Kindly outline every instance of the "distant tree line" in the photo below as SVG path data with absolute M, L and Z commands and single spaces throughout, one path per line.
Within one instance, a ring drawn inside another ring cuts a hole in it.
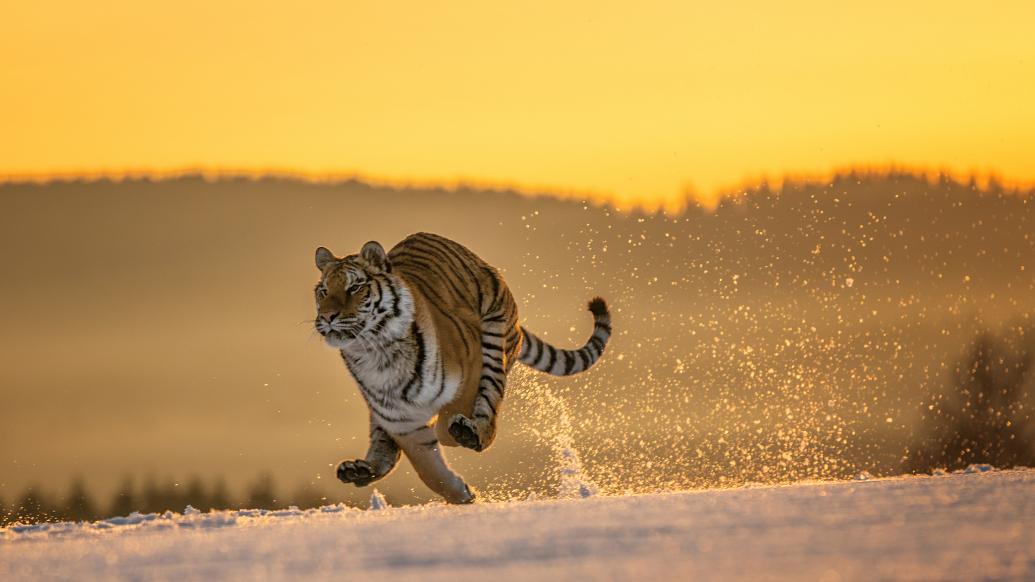
M 224 481 L 220 479 L 208 484 L 196 476 L 183 485 L 170 480 L 160 482 L 148 478 L 139 488 L 133 479 L 127 477 L 107 503 L 100 503 L 89 491 L 83 478 L 73 479 L 65 495 L 47 493 L 37 486 L 30 484 L 18 498 L 9 500 L 0 499 L 0 526 L 22 523 L 69 521 L 92 521 L 115 516 L 125 516 L 135 511 L 143 513 L 160 513 L 168 510 L 181 512 L 189 505 L 199 510 L 250 508 L 274 509 L 295 506 L 302 508 L 316 507 L 328 503 L 318 489 L 310 485 L 300 485 L 288 496 L 279 495 L 272 476 L 265 472 L 250 483 L 241 497 L 231 495 Z
M 965 354 L 951 370 L 947 390 L 932 395 L 930 402 L 925 403 L 922 412 L 923 421 L 916 442 L 907 456 L 906 468 L 914 473 L 929 472 L 935 469 L 959 469 L 975 463 L 989 464 L 999 468 L 1024 466 L 1035 467 L 1035 326 L 1021 323 L 1011 326 L 998 336 L 989 332 L 978 334 Z

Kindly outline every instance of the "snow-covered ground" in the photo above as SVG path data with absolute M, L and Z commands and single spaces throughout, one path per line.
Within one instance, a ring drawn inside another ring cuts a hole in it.
M 134 516 L 90 524 L 61 524 L 0 529 L 0 580 L 125 578 L 130 579 L 236 579 L 493 580 L 671 579 L 690 580 L 1035 580 L 1035 470 L 1010 471 L 616 497 L 597 497 L 517 502 L 454 507 L 441 505 L 363 510 L 334 506 L 305 511 L 240 511 Z

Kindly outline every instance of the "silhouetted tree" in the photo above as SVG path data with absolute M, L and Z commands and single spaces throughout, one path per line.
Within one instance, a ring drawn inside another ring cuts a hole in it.
M 125 516 L 135 511 L 140 511 L 140 500 L 138 500 L 135 490 L 135 486 L 132 478 L 126 477 L 118 489 L 114 494 L 110 506 L 109 513 L 113 516 Z
M 319 489 L 310 483 L 306 483 L 299 486 L 295 491 L 289 503 L 303 509 L 317 507 L 323 504 L 324 499 Z
M 150 513 L 161 511 L 164 504 L 163 494 L 157 483 L 153 477 L 148 477 L 145 482 L 142 491 L 142 495 L 141 512 Z
M 81 477 L 77 477 L 72 483 L 62 517 L 67 520 L 74 521 L 88 521 L 97 519 L 98 513 L 94 502 L 86 489 L 85 483 Z
M 52 504 L 47 501 L 36 485 L 30 485 L 23 494 L 16 504 L 14 515 L 16 520 L 20 522 L 27 523 L 50 521 L 54 521 L 54 516 L 52 508 Z
M 163 486 L 163 494 L 165 502 L 163 511 L 169 511 L 182 512 L 187 504 L 185 490 L 181 487 L 172 479 L 168 479 Z
M 205 511 L 211 509 L 211 501 L 206 492 L 200 478 L 197 476 L 192 477 L 185 490 L 183 496 L 185 503 L 184 507 L 188 504 L 198 510 Z
M 277 502 L 273 480 L 272 476 L 268 473 L 262 473 L 257 479 L 248 489 L 247 500 L 246 504 L 248 508 L 260 508 L 271 509 L 275 507 Z
M 186 505 L 185 497 L 179 490 L 175 482 L 168 478 L 161 486 L 152 478 L 148 477 L 143 490 L 143 512 L 158 513 L 169 511 L 182 511 Z
M 234 506 L 230 499 L 225 482 L 222 478 L 219 478 L 213 488 L 209 500 L 209 504 L 210 508 L 220 510 L 229 509 Z
M 936 468 L 959 469 L 973 463 L 986 463 L 998 467 L 1035 466 L 1035 431 L 1031 401 L 1035 387 L 1035 374 L 1032 369 L 1035 350 L 1026 338 L 1035 334 L 1022 329 L 1018 335 L 999 340 L 987 333 L 981 334 L 974 342 L 968 354 L 955 366 L 950 393 L 936 395 L 925 414 L 925 432 L 909 459 L 908 469 L 915 472 L 928 472 Z

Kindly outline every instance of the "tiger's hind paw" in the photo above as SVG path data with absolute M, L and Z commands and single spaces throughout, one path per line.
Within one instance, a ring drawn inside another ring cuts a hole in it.
M 352 461 L 343 461 L 339 466 L 337 470 L 337 478 L 346 484 L 351 483 L 359 487 L 365 486 L 379 478 L 371 465 L 366 460 L 356 460 Z
M 450 435 L 462 446 L 479 452 L 483 450 L 483 446 L 476 427 L 472 421 L 460 414 L 456 414 L 451 421 L 448 430 Z

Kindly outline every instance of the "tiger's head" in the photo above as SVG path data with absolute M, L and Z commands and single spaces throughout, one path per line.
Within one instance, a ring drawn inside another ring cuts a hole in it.
M 321 278 L 314 290 L 316 309 L 315 328 L 332 347 L 340 348 L 372 327 L 383 310 L 378 308 L 385 298 L 384 286 L 375 281 L 383 278 L 391 269 L 386 253 L 379 243 L 372 241 L 364 245 L 359 254 L 338 258 L 326 247 L 319 247 L 315 254 L 316 267 L 321 271 Z

